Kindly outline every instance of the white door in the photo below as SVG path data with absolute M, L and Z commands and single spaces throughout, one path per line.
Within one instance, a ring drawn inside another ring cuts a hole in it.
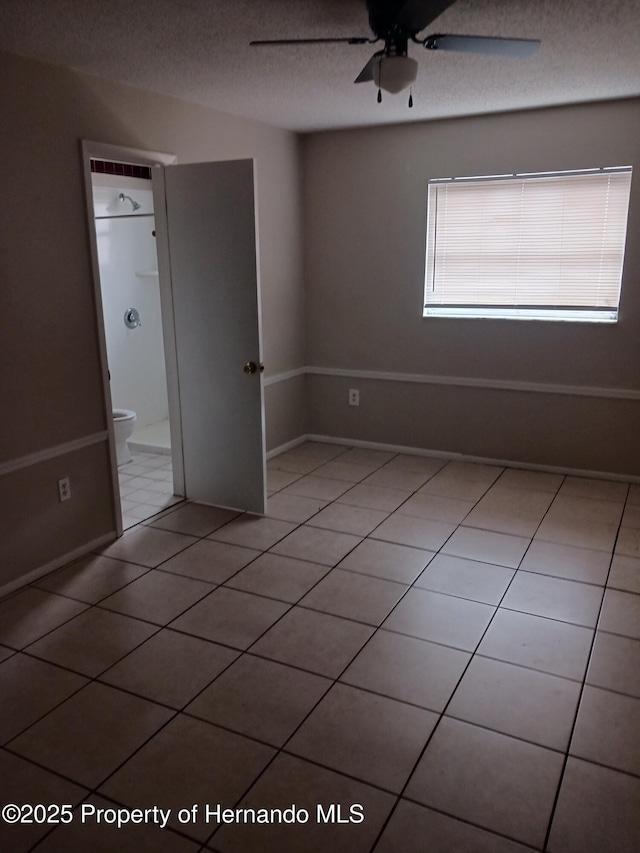
M 261 370 L 260 312 L 253 160 L 231 161 L 158 167 L 159 179 L 155 181 L 156 225 L 159 249 L 164 244 L 169 248 L 159 260 L 164 289 L 171 293 L 175 333 L 175 354 L 183 453 L 185 495 L 192 500 L 256 512 L 265 513 L 265 461 L 263 393 Z

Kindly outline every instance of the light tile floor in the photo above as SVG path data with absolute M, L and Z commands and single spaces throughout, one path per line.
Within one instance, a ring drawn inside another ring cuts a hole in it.
M 308 443 L 269 461 L 269 502 L 267 518 L 186 503 L 157 512 L 168 495 L 167 458 L 137 458 L 123 475 L 124 499 L 152 514 L 103 551 L 65 567 L 0 602 L 0 793 L 3 803 L 71 804 L 77 809 L 69 826 L 34 822 L 16 827 L 0 821 L 0 850 L 46 853 L 100 851 L 331 853 L 526 853 L 636 853 L 640 848 L 640 490 L 635 485 Z M 207 823 L 205 806 L 295 810 L 304 823 Z M 151 809 L 171 810 L 164 831 L 150 823 L 117 828 L 107 823 L 121 809 Z
M 173 495 L 173 480 L 171 455 L 136 450 L 131 453 L 132 461 L 118 468 L 123 525 L 123 529 L 128 529 L 155 515 L 161 510 L 179 503 L 184 499 Z

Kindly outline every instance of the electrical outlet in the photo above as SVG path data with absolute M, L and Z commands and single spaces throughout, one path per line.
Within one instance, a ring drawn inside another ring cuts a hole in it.
M 359 406 L 359 390 L 355 389 L 350 389 L 348 398 L 349 406 Z
M 62 479 L 58 480 L 59 499 L 61 503 L 71 498 L 70 478 L 67 477 Z

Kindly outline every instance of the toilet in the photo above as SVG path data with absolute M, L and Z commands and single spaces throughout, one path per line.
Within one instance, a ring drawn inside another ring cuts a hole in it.
M 130 451 L 127 444 L 127 439 L 132 435 L 136 420 L 136 412 L 124 409 L 113 409 L 113 415 L 117 460 L 117 465 L 120 466 L 129 463 L 132 459 Z

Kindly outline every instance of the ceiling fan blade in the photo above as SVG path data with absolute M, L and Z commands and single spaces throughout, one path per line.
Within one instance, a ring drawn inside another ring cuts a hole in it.
M 426 38 L 423 43 L 426 48 L 432 50 L 457 51 L 491 55 L 503 55 L 517 57 L 527 57 L 536 52 L 541 44 L 540 40 L 456 35 L 434 35 Z
M 369 82 L 374 80 L 374 69 L 377 63 L 384 54 L 383 50 L 378 52 L 374 53 L 362 70 L 354 82 L 356 83 Z
M 417 33 L 425 28 L 457 0 L 367 0 L 367 6 L 369 13 L 370 26 L 376 34 L 386 34 L 398 29 L 409 34 Z
M 395 23 L 404 29 L 414 32 L 420 32 L 458 0 L 405 0 L 401 8 L 395 17 Z
M 336 43 L 361 44 L 373 43 L 378 40 L 367 37 L 358 37 L 338 38 L 328 37 L 326 38 L 290 39 L 260 40 L 254 40 L 250 42 L 250 46 L 281 45 L 304 44 Z

